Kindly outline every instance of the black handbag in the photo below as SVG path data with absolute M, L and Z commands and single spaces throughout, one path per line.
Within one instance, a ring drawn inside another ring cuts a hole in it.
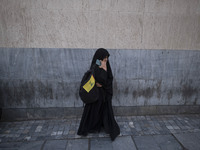
M 79 95 L 82 101 L 86 104 L 92 103 L 96 102 L 99 96 L 99 91 L 96 85 L 94 72 L 95 66 L 96 65 L 92 66 L 92 68 L 85 73 L 81 81 L 80 89 L 79 91 Z

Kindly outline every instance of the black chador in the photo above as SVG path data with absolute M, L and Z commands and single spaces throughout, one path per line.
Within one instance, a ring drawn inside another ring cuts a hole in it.
M 105 132 L 110 135 L 112 142 L 120 133 L 120 129 L 114 117 L 112 106 L 113 86 L 112 87 L 113 80 L 113 76 L 111 68 L 108 59 L 106 65 L 108 70 L 104 70 L 103 68 L 100 68 L 96 63 L 97 58 L 98 59 L 102 61 L 104 58 L 108 58 L 110 56 L 107 50 L 102 48 L 99 48 L 95 53 L 92 61 L 91 66 L 95 65 L 95 70 L 94 68 L 95 74 L 95 80 L 103 87 L 99 87 L 99 96 L 98 100 L 94 103 L 88 104 L 85 105 L 80 124 L 77 134 L 80 135 L 87 136 L 88 133 L 97 133 L 101 131 L 103 128 Z

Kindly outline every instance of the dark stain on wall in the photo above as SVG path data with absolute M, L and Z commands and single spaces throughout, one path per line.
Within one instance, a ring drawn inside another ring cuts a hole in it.
M 4 82 L 3 88 L 0 89 L 1 96 L 1 100 L 4 100 L 4 104 L 2 105 L 10 106 L 21 105 L 32 106 L 32 101 L 35 97 L 35 88 L 34 83 L 33 81 L 13 80 L 12 81 Z
M 75 93 L 76 100 L 80 99 L 79 98 L 79 92 L 80 88 L 78 86 Z
M 35 99 L 40 100 L 60 100 L 65 99 L 67 100 L 70 96 L 75 95 L 76 99 L 79 99 L 78 86 L 77 87 L 77 91 L 74 91 L 74 85 L 72 85 L 63 81 L 61 82 L 52 82 L 47 80 L 43 81 L 39 80 L 34 81 L 18 80 L 11 80 L 13 81 L 2 82 L 0 88 L 0 97 L 1 101 L 0 104 L 0 108 L 6 106 L 4 107 L 11 106 L 11 107 L 20 106 L 32 107 L 36 104 L 34 103 Z
M 189 102 L 187 101 L 191 101 L 193 99 L 190 99 L 194 96 L 197 96 L 198 94 L 198 89 L 191 86 L 192 85 L 184 84 L 182 87 L 182 91 L 181 89 L 183 99 L 185 100 L 185 104 Z M 194 100 L 193 98 L 194 102 L 192 103 L 196 103 L 197 99 L 196 97 Z
M 161 97 L 161 85 L 162 81 L 161 80 L 157 82 L 156 86 L 157 98 L 160 99 Z
M 153 96 L 154 92 L 154 88 L 150 87 L 149 87 L 145 89 L 139 89 L 136 91 L 135 89 L 133 92 L 133 97 L 136 98 L 143 96 L 143 97 L 147 98 L 151 98 Z
M 7 91 L 9 91 L 8 82 L 3 82 L 1 79 L 0 82 L 0 107 L 3 108 L 4 106 L 4 98 L 5 100 L 7 96 L 8 97 Z
M 172 90 L 169 90 L 169 92 L 167 94 L 168 101 L 169 100 L 172 98 L 173 94 Z
M 128 95 L 129 91 L 129 88 L 127 86 L 125 89 L 125 95 Z
M 37 86 L 38 96 L 39 98 L 48 99 L 53 99 L 53 91 L 51 86 L 47 81 L 43 82 L 45 81 L 42 82 L 39 80 L 38 79 L 37 84 L 38 88 Z
M 198 98 L 196 97 L 193 103 L 193 105 L 196 105 L 197 103 Z
M 74 91 L 74 83 L 70 83 L 62 81 L 57 82 L 45 81 L 39 81 L 37 82 L 38 90 L 37 88 L 38 94 L 38 98 L 45 99 L 49 100 L 48 99 L 52 100 L 54 99 L 58 100 L 63 99 L 68 99 L 71 95 L 75 95 L 78 100 L 78 95 L 77 91 Z
M 186 99 L 190 98 L 192 96 L 197 93 L 197 89 L 192 87 L 189 85 L 183 85 L 182 90 L 182 97 Z
M 138 90 L 134 90 L 132 94 L 133 96 L 133 98 L 137 98 L 142 96 L 148 99 L 149 98 L 153 97 L 155 91 L 157 94 L 157 98 L 160 99 L 161 95 L 161 81 L 158 81 L 156 85 L 151 87 L 146 87 L 148 88 L 142 89 L 138 88 Z
M 70 97 L 71 93 L 72 95 L 71 88 L 69 85 L 69 83 L 65 83 L 64 85 L 64 89 L 63 94 L 64 92 L 64 96 L 67 100 L 68 97 Z

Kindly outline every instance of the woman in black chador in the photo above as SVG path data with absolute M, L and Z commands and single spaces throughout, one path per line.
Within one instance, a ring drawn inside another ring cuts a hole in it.
M 112 84 L 113 78 L 112 71 L 108 60 L 109 54 L 107 50 L 102 48 L 99 48 L 94 55 L 91 65 L 91 67 L 95 65 L 94 74 L 95 74 L 96 86 L 98 87 L 99 91 L 99 97 L 97 101 L 93 103 L 85 105 L 84 110 L 80 124 L 77 135 L 78 134 L 79 135 L 87 136 L 88 133 L 91 133 L 100 132 L 101 128 L 104 128 L 105 132 L 110 135 L 112 141 L 120 134 L 120 130 L 118 125 L 116 121 L 115 120 L 112 107 L 112 102 L 113 88 Z M 97 59 L 100 60 L 99 66 L 97 62 L 96 64 Z

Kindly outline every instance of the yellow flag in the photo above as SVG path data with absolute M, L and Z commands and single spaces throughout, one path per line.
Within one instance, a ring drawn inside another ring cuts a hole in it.
M 93 74 L 90 79 L 83 87 L 89 94 L 89 91 L 93 88 L 95 84 L 95 80 L 93 76 Z

